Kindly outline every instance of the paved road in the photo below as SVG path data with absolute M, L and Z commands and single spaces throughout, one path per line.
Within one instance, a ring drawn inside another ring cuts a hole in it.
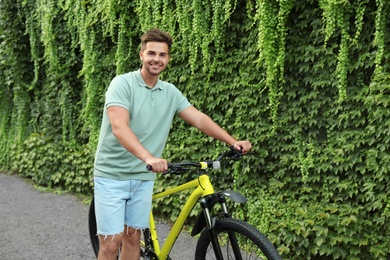
M 88 232 L 88 205 L 83 204 L 79 199 L 74 196 L 67 194 L 59 194 L 47 193 L 36 190 L 33 186 L 20 177 L 13 175 L 9 175 L 0 173 L 0 260 L 22 260 L 26 259 L 31 260 L 59 259 L 64 260 L 91 260 L 96 259 L 91 248 Z M 172 251 L 171 258 L 176 260 L 193 259 L 195 245 L 196 241 L 187 234 L 181 234 Z M 163 241 L 170 227 L 160 223 L 157 227 L 161 241 Z

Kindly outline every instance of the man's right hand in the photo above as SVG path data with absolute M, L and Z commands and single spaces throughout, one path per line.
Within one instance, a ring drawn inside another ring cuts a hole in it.
M 152 167 L 152 171 L 155 172 L 164 172 L 168 170 L 168 164 L 167 160 L 160 158 L 156 158 L 154 157 L 149 159 L 149 158 L 145 160 L 146 165 L 148 165 Z

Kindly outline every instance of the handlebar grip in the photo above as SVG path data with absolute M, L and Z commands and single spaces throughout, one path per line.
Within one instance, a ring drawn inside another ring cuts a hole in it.
M 153 169 L 151 165 L 146 165 L 146 169 L 149 171 L 152 171 Z M 168 167 L 169 169 L 173 167 L 173 164 L 172 163 L 168 163 Z

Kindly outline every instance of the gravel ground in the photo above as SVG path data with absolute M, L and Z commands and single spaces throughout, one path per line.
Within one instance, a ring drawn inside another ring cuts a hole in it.
M 83 259 L 88 260 L 96 259 L 91 246 L 88 233 L 88 205 L 83 204 L 78 198 L 69 194 L 56 194 L 38 191 L 29 183 L 19 176 L 0 173 L 0 228 L 1 232 L 0 247 L 0 260 L 41 260 L 50 259 L 73 260 Z M 193 259 L 196 241 L 188 234 L 183 232 L 179 237 L 170 255 L 174 260 Z M 169 225 L 158 223 L 157 228 L 160 240 L 163 241 L 170 229 Z

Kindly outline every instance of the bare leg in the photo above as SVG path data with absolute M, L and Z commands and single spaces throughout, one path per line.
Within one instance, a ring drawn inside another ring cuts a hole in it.
M 98 257 L 98 260 L 116 260 L 118 256 L 118 252 L 122 239 L 122 234 L 117 234 L 119 235 L 111 235 L 109 236 L 99 235 L 99 241 L 100 245 Z
M 139 260 L 140 258 L 140 237 L 141 231 L 133 228 L 125 226 L 124 233 L 122 239 L 122 244 L 121 259 L 132 260 Z

